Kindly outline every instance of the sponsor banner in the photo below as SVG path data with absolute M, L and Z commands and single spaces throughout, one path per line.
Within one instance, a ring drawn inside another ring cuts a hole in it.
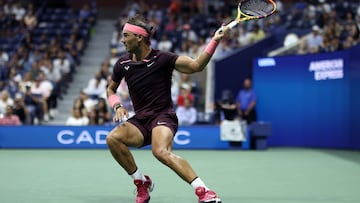
M 104 126 L 88 126 L 84 127 L 62 126 L 9 126 L 5 127 L 0 127 L 0 148 L 107 148 L 106 141 L 106 136 L 112 129 L 112 127 Z M 225 149 L 229 148 L 229 142 L 224 142 L 220 140 L 220 131 L 219 126 L 192 126 L 190 127 L 180 127 L 174 138 L 174 149 Z M 147 146 L 145 149 L 151 147 Z
M 309 70 L 310 72 L 314 72 L 314 79 L 317 80 L 323 80 L 340 79 L 344 78 L 344 59 L 342 58 L 335 58 L 335 59 L 315 60 L 311 61 L 309 66 Z
M 350 50 L 344 51 L 328 53 L 303 55 L 291 55 L 274 57 L 275 65 L 270 68 L 264 68 L 264 61 L 268 61 L 270 58 L 259 58 L 254 60 L 253 77 L 254 89 L 257 95 L 257 105 L 258 119 L 261 121 L 267 121 L 272 123 L 272 136 L 269 137 L 269 145 L 274 146 L 288 146 L 311 147 L 334 148 L 347 148 L 351 146 L 350 139 L 351 135 L 350 122 L 349 118 L 352 112 L 351 101 L 352 90 L 358 94 L 357 87 L 353 86 L 350 81 L 351 76 L 358 74 L 352 69 L 355 60 L 350 57 Z

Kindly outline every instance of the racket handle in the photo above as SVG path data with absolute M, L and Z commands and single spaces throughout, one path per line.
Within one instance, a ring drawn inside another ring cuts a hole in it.
M 237 20 L 235 20 L 231 22 L 226 26 L 230 29 L 231 29 L 235 27 L 238 23 Z
M 238 23 L 237 20 L 234 20 L 227 25 L 225 26 L 230 29 L 231 29 L 235 27 Z M 225 27 L 222 27 L 220 30 L 221 33 Z

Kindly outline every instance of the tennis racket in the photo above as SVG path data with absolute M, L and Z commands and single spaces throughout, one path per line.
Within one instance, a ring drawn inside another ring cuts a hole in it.
M 231 22 L 227 25 L 226 26 L 231 29 L 237 25 L 241 22 L 249 20 L 255 20 L 265 18 L 275 13 L 276 9 L 276 3 L 272 0 L 240 0 L 237 10 L 237 15 L 236 19 Z

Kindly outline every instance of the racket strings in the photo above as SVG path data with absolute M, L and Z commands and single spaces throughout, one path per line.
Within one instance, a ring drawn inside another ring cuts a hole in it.
M 268 13 L 258 10 L 251 10 L 243 9 L 242 11 L 248 15 L 255 16 L 266 16 Z
M 246 0 L 241 2 L 240 8 L 242 12 L 248 15 L 255 16 L 266 16 L 270 14 L 274 9 L 274 5 L 268 1 L 266 0 Z

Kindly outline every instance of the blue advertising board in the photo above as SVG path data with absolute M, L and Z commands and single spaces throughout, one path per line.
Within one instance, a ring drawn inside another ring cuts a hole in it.
M 105 126 L 84 126 L 80 127 L 64 126 L 10 126 L 4 127 L 0 127 L 0 148 L 107 148 L 106 139 L 107 134 L 111 131 L 111 127 Z M 220 131 L 219 126 L 193 126 L 189 127 L 180 127 L 174 138 L 174 149 L 229 149 L 229 142 L 220 141 Z M 150 147 L 148 145 L 145 149 Z
M 253 71 L 254 88 L 257 95 L 257 110 L 259 120 L 264 120 L 272 123 L 272 136 L 269 137 L 269 146 L 275 146 L 323 147 L 326 148 L 360 148 L 359 137 L 359 128 L 360 114 L 355 115 L 353 111 L 359 108 L 359 103 L 355 104 L 353 101 L 359 98 L 359 62 L 358 55 L 352 54 L 357 48 L 354 49 L 331 53 L 289 56 L 285 56 L 270 58 L 259 58 L 254 60 Z

